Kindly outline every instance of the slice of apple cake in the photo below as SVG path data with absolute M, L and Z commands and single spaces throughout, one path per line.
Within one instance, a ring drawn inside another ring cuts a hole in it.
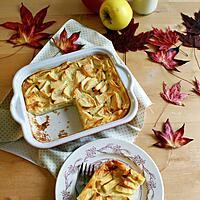
M 140 186 L 144 183 L 145 179 L 143 176 L 135 171 L 128 167 L 124 164 L 123 163 L 116 160 L 112 160 L 105 163 L 97 170 L 95 172 L 90 180 L 83 190 L 77 198 L 77 200 L 130 200 L 133 196 L 135 191 L 139 189 Z

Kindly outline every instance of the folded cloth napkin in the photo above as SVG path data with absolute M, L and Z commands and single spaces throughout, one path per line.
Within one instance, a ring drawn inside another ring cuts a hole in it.
M 22 132 L 19 124 L 16 123 L 12 118 L 10 113 L 9 106 L 12 95 L 11 92 L 0 106 L 0 149 L 7 151 L 22 157 L 38 165 L 46 168 L 55 176 L 56 176 L 61 166 L 70 153 L 80 146 L 86 143 L 100 138 L 109 137 L 124 140 L 129 142 L 133 142 L 138 133 L 141 129 L 143 125 L 144 121 L 144 111 L 151 103 L 150 99 L 147 96 L 139 84 L 135 78 L 134 81 L 134 92 L 138 100 L 139 108 L 136 117 L 130 122 L 126 124 L 97 133 L 93 135 L 82 138 L 59 146 L 54 148 L 48 149 L 38 149 L 31 146 L 23 139 Z M 54 38 L 58 38 L 63 29 L 65 28 L 69 34 L 69 35 L 75 32 L 81 31 L 80 38 L 78 39 L 78 43 L 85 44 L 84 48 L 96 46 L 102 46 L 108 49 L 117 55 L 111 42 L 99 33 L 82 25 L 76 21 L 71 19 L 64 24 L 61 28 L 54 36 Z M 42 49 L 33 60 L 32 62 L 38 62 L 45 59 L 60 55 L 59 51 L 53 44 L 50 40 Z M 123 61 L 120 59 L 121 63 Z

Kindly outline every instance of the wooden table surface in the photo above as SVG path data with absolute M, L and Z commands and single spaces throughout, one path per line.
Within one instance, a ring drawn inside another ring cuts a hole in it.
M 160 170 L 164 181 L 165 191 L 165 199 L 170 200 L 200 200 L 200 182 L 200 97 L 190 91 L 191 85 L 186 82 L 182 81 L 183 90 L 191 95 L 184 101 L 186 105 L 185 107 L 174 106 L 163 101 L 159 95 L 162 88 L 162 83 L 164 79 L 168 84 L 172 84 L 180 80 L 170 74 L 159 65 L 149 61 L 142 50 L 137 52 L 130 52 L 120 55 L 130 68 L 136 78 L 141 84 L 154 104 L 146 111 L 144 127 L 136 140 L 136 144 L 143 148 L 154 159 Z M 49 200 L 54 199 L 54 192 L 55 180 L 48 171 L 32 164 L 21 158 L 2 151 L 0 151 L 0 200 Z M 49 28 L 49 32 L 53 33 L 58 30 L 61 25 L 69 19 L 72 18 L 98 31 L 103 33 L 104 29 L 100 21 L 99 17 L 88 11 L 81 2 L 81 0 L 42 0 L 38 1 L 30 0 L 24 0 L 23 3 L 35 12 L 49 4 L 50 6 L 46 20 L 57 20 L 56 24 Z M 150 30 L 152 26 L 163 28 L 169 26 L 175 27 L 177 25 L 181 24 L 180 12 L 191 15 L 200 8 L 200 0 L 178 0 L 164 1 L 159 1 L 158 9 L 153 14 L 146 16 L 139 16 L 135 14 L 136 21 L 140 22 L 139 31 Z M 33 56 L 34 50 L 25 46 L 16 54 L 10 57 L 6 57 L 18 49 L 11 46 L 13 45 L 0 41 L 0 47 L 0 102 L 4 99 L 10 90 L 12 78 L 15 72 L 23 66 L 29 63 Z M 151 147 L 155 141 L 152 130 L 157 120 L 156 127 L 158 130 L 167 118 L 170 118 L 175 129 L 180 127 L 184 122 L 186 125 L 185 130 L 186 136 L 194 138 L 194 141 L 183 147 L 172 151 Z M 1 0 L 0 7 L 0 23 L 7 21 L 19 21 L 19 13 L 18 11 L 21 0 Z M 189 53 L 190 62 L 179 68 L 181 71 L 180 75 L 187 79 L 192 80 L 194 76 L 200 77 L 200 73 L 194 55 L 194 49 L 182 48 Z M 0 28 L 0 40 L 3 40 L 9 37 L 12 31 L 6 29 Z M 196 50 L 197 57 L 200 63 L 200 51 Z

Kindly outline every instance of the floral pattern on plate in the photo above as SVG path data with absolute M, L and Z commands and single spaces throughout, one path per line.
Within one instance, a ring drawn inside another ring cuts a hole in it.
M 158 169 L 150 157 L 141 149 L 135 145 L 122 141 L 114 139 L 101 139 L 89 143 L 79 148 L 74 152 L 68 158 L 63 165 L 59 173 L 56 185 L 56 200 L 71 200 L 75 199 L 76 195 L 75 190 L 75 186 L 78 170 L 78 168 L 83 161 L 89 164 L 94 164 L 96 169 L 104 162 L 115 159 L 125 163 L 127 165 L 137 171 L 144 174 L 146 181 L 139 189 L 134 195 L 133 200 L 164 200 L 164 192 L 162 180 Z

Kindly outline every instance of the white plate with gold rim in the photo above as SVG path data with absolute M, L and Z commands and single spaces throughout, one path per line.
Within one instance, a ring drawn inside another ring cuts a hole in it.
M 95 164 L 96 168 L 106 161 L 115 159 L 120 161 L 124 163 L 133 169 L 139 172 L 143 172 L 146 180 L 145 182 L 134 195 L 133 200 L 164 200 L 164 188 L 162 178 L 158 169 L 156 165 L 149 155 L 137 145 L 115 139 L 107 138 L 105 139 L 100 139 L 86 144 L 82 146 L 73 152 L 66 160 L 61 168 L 57 178 L 55 194 L 56 196 L 56 200 L 71 200 L 76 199 L 75 188 L 76 181 L 77 179 L 78 167 L 82 162 L 90 164 Z

